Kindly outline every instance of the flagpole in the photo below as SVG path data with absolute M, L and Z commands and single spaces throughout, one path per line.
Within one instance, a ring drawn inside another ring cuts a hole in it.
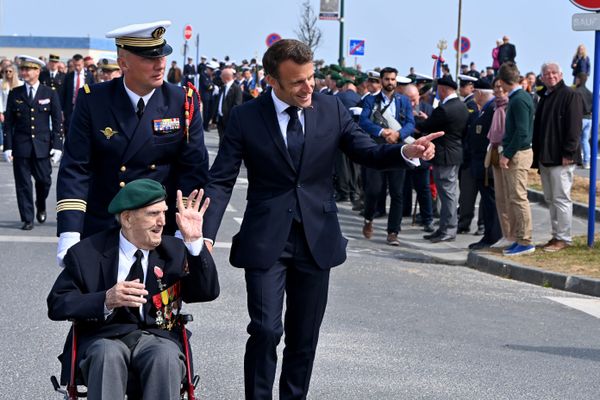
M 458 80 L 458 76 L 460 69 L 462 55 L 461 54 L 462 49 L 461 32 L 461 24 L 462 4 L 462 0 L 459 0 L 458 5 L 459 3 L 458 16 L 458 21 L 457 44 L 457 50 L 456 71 L 455 80 Z

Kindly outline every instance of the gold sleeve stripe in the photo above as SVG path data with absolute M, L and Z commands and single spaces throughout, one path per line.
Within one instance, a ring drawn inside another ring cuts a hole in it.
M 86 212 L 87 205 L 86 201 L 79 199 L 64 199 L 57 202 L 56 211 L 59 212 L 64 211 L 68 211 L 72 210 Z

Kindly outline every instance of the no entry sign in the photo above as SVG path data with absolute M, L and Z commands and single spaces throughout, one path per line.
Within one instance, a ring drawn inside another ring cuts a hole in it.
M 600 11 L 600 0 L 571 0 L 572 3 L 576 6 L 582 9 L 590 11 Z
M 187 24 L 189 25 L 185 25 L 184 30 L 184 38 L 185 40 L 189 40 L 191 39 L 193 30 L 191 25 Z

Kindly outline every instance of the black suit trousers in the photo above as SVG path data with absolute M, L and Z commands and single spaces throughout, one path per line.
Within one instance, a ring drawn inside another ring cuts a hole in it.
M 13 162 L 13 169 L 15 181 L 17 200 L 20 216 L 22 222 L 32 222 L 34 217 L 32 175 L 35 181 L 36 206 L 39 211 L 46 211 L 46 199 L 49 193 L 51 185 L 51 178 L 52 168 L 50 158 L 20 157 L 14 157 Z
M 307 395 L 320 328 L 327 302 L 329 278 L 329 269 L 325 270 L 319 269 L 309 251 L 301 224 L 294 222 L 284 251 L 276 263 L 270 269 L 246 269 L 245 273 L 250 321 L 247 330 L 250 336 L 247 342 L 244 362 L 245 388 L 246 399 L 272 399 L 272 391 L 277 362 L 277 346 L 285 331 L 285 344 L 279 388 L 281 400 L 304 399 Z M 281 323 L 284 295 L 286 302 L 285 322 Z

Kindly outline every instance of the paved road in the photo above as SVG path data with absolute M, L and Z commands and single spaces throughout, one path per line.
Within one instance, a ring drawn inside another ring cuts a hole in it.
M 310 399 L 595 399 L 600 391 L 600 346 L 598 339 L 600 307 L 595 299 L 510 281 L 462 267 L 406 261 L 402 251 L 358 239 L 361 220 L 348 213 L 342 213 L 343 230 L 357 239 L 350 240 L 348 262 L 332 271 L 330 297 L 314 369 Z M 61 348 L 68 325 L 49 321 L 46 316 L 45 298 L 59 270 L 55 265 L 55 213 L 50 211 L 48 223 L 27 233 L 20 231 L 10 167 L 0 162 L 0 253 L 4 256 L 0 268 L 0 303 L 4 307 L 0 317 L 0 344 L 4 350 L 0 371 L 0 399 L 59 399 L 52 391 L 48 377 L 59 372 L 59 365 L 55 358 Z M 192 324 L 195 364 L 201 377 L 201 399 L 242 399 L 242 357 L 246 336 L 245 292 L 242 272 L 227 265 L 228 241 L 238 228 L 243 209 L 246 185 L 241 178 L 233 194 L 232 206 L 226 214 L 215 255 L 220 271 L 222 296 L 214 303 L 188 306 L 196 318 Z M 211 151 L 216 151 L 214 136 L 209 134 Z

